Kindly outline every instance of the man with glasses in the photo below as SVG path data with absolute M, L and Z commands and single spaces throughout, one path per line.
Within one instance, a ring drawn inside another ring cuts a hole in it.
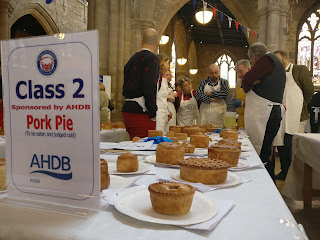
M 219 127 L 223 126 L 224 115 L 226 111 L 226 104 L 225 100 L 229 93 L 229 84 L 227 80 L 220 78 L 220 71 L 219 67 L 215 64 L 211 64 L 209 67 L 209 77 L 201 82 L 196 92 L 196 96 L 197 100 L 201 102 L 200 109 L 200 124 L 203 125 L 208 124 L 213 124 Z
M 246 130 L 250 140 L 273 180 L 274 180 L 274 160 L 272 160 L 272 154 L 273 142 L 279 130 L 282 118 L 282 113 L 284 110 L 282 103 L 286 79 L 285 69 L 278 57 L 274 54 L 269 52 L 266 46 L 261 43 L 254 43 L 248 50 L 248 56 L 253 66 L 244 76 L 242 80 L 242 86 L 246 95 L 245 122 Z

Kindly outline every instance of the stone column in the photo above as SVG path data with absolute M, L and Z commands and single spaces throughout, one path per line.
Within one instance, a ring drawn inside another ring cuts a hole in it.
M 280 16 L 279 33 L 279 50 L 285 50 L 286 33 L 287 18 L 288 16 L 289 6 L 283 6 L 281 7 Z
M 267 44 L 267 28 L 268 24 L 267 13 L 265 8 L 260 8 L 258 12 L 259 20 L 259 37 L 258 41 L 262 43 Z
M 108 36 L 109 24 L 108 26 L 109 18 L 108 12 L 109 6 L 109 1 L 103 0 L 89 0 L 88 3 L 88 30 L 97 29 L 99 32 L 99 74 L 102 75 L 107 75 L 108 53 Z
M 270 52 L 274 52 L 274 51 L 278 50 L 279 46 L 279 32 L 280 26 L 279 28 L 280 22 L 280 5 L 276 3 L 271 3 L 273 4 L 269 4 L 266 8 L 268 17 L 267 36 L 267 46 Z
M 132 19 L 131 24 L 131 55 L 133 55 L 133 54 L 141 49 L 141 43 L 143 31 L 148 28 L 154 28 L 154 22 L 145 20 L 138 18 L 134 18 L 136 19 Z
M 13 9 L 10 3 L 6 0 L 0 0 L 0 41 L 10 39 L 9 18 L 10 20 L 11 14 L 12 16 Z M 0 53 L 0 60 L 1 58 L 1 52 Z M 1 48 L 0 50 L 1 51 Z
M 90 0 L 88 14 L 88 29 L 99 29 L 99 34 L 100 74 L 105 75 L 111 75 L 111 98 L 115 105 L 115 109 L 112 113 L 112 121 L 121 120 L 122 116 L 121 109 L 122 111 L 122 105 L 124 100 L 122 96 L 123 76 L 123 69 L 126 62 L 130 56 L 130 19 L 131 13 L 130 11 L 131 1 L 129 0 L 116 1 L 112 0 Z

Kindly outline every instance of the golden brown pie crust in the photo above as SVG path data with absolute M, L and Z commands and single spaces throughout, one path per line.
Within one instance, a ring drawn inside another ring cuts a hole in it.
M 150 197 L 153 209 L 157 212 L 162 214 L 171 215 L 180 215 L 188 213 L 192 205 L 193 197 L 195 193 L 195 189 L 190 185 L 180 183 L 170 182 L 160 182 L 149 185 L 148 189 L 150 193 Z

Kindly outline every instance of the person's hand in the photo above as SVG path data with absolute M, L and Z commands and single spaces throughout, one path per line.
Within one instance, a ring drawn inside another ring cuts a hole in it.
M 172 112 L 169 112 L 168 117 L 168 122 L 171 120 L 173 115 Z
M 238 100 L 240 99 L 235 98 L 231 100 L 232 105 L 236 108 L 238 108 L 242 106 L 242 101 Z
M 153 121 L 156 121 L 156 117 L 152 118 L 149 120 Z
M 211 96 L 211 92 L 204 93 L 206 94 L 206 95 L 210 97 Z
M 257 80 L 252 84 L 255 85 L 261 82 L 260 80 Z
M 212 97 L 211 102 L 215 102 L 219 100 L 218 98 L 213 98 Z

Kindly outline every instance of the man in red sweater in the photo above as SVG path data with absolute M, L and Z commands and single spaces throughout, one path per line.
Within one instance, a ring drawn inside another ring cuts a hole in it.
M 132 56 L 125 66 L 124 71 L 123 95 L 125 98 L 125 102 L 122 110 L 124 122 L 126 126 L 126 129 L 132 139 L 134 137 L 148 137 L 148 130 L 154 130 L 156 126 L 156 114 L 157 108 L 156 101 L 157 85 L 159 77 L 159 59 L 154 53 L 157 49 L 159 44 L 158 39 L 158 32 L 151 28 L 144 31 L 141 50 Z

